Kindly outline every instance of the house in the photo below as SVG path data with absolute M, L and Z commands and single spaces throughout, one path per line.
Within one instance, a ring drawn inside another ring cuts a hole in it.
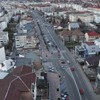
M 93 56 L 91 57 L 86 57 L 85 61 L 86 65 L 90 68 L 97 68 L 99 63 L 100 57 L 98 56 Z
M 0 31 L 0 46 L 7 45 L 9 41 L 8 32 Z
M 93 42 L 94 40 L 99 38 L 100 36 L 100 34 L 99 34 L 94 31 L 92 32 L 85 33 L 85 38 L 87 42 Z
M 99 63 L 100 57 L 96 56 L 92 56 L 94 57 L 87 57 L 85 60 L 85 66 L 84 64 L 83 69 L 85 73 L 89 79 L 91 81 L 95 81 L 96 80 L 97 72 L 97 68 Z
M 30 33 L 30 36 L 27 32 L 26 34 L 24 33 L 19 33 L 19 34 L 15 36 L 15 41 L 16 49 L 19 50 L 24 49 L 35 48 L 37 43 L 36 42 L 35 40 L 37 39 L 32 35 Z
M 68 25 L 68 30 L 79 29 L 80 28 L 79 23 L 75 22 L 69 22 Z
M 87 56 L 92 56 L 98 54 L 99 50 L 99 46 L 94 44 L 94 42 L 83 42 L 82 44 L 82 48 L 84 48 L 84 54 L 85 58 Z
M 61 32 L 59 32 L 59 35 L 63 41 L 67 41 L 72 42 L 70 41 L 83 42 L 84 40 L 84 35 L 80 30 L 76 29 L 77 30 L 67 31 L 69 30 L 64 30 Z
M 32 29 L 33 27 L 32 23 L 28 23 L 26 24 L 22 27 L 19 29 L 18 28 L 18 32 L 14 34 L 15 36 L 15 45 L 17 50 L 28 49 L 36 48 L 36 47 L 39 42 L 38 38 L 35 37 L 35 30 Z
M 76 47 L 75 45 L 75 54 L 78 55 L 84 56 L 84 48 L 81 46 L 77 45 Z
M 0 99 L 3 100 L 21 100 L 19 99 L 28 100 L 36 100 L 36 77 L 35 73 L 32 72 L 32 68 L 27 66 L 21 66 L 16 68 L 15 68 L 12 72 L 2 79 L 0 79 L 0 92 L 1 90 L 0 95 Z

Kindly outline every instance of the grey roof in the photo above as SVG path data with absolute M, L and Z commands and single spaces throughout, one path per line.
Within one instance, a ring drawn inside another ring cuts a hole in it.
M 33 51 L 29 51 L 31 52 L 27 52 L 25 55 L 26 58 L 31 58 L 33 62 L 34 61 L 38 61 L 37 60 L 39 61 L 40 59 L 38 55 L 37 57 L 37 54 Z
M 100 58 L 99 56 L 95 56 L 91 57 L 88 57 L 84 60 L 87 61 L 90 66 L 98 67 L 99 62 Z
M 68 24 L 72 27 L 79 27 L 79 23 L 76 22 L 72 22 Z
M 20 57 L 16 58 L 15 66 L 23 66 L 24 65 L 28 66 L 32 66 L 32 62 L 30 58 L 27 58 Z
M 28 23 L 24 25 L 25 29 L 27 29 L 29 31 L 31 31 L 33 28 L 33 23 Z M 31 30 L 30 30 L 30 29 L 31 29 Z
M 17 30 L 17 35 L 16 33 L 17 37 L 19 35 L 26 35 L 30 36 L 34 35 L 35 31 L 35 29 L 33 27 L 33 23 L 28 23 L 26 24 L 22 27 L 18 27 Z M 21 30 L 27 30 L 27 32 L 25 33 Z
M 32 60 L 32 62 L 36 61 L 40 61 L 40 57 L 32 50 L 26 50 L 23 52 L 20 51 L 19 54 L 24 55 L 25 58 L 28 58 Z

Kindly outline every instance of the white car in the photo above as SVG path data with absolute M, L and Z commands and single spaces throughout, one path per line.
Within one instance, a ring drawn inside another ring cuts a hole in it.
M 69 59 L 68 61 L 67 59 L 67 63 L 70 63 Z

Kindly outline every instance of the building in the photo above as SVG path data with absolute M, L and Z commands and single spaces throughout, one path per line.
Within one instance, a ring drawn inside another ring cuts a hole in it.
M 85 34 L 80 31 L 81 30 L 75 29 L 77 30 L 67 31 L 69 30 L 64 30 L 61 32 L 59 32 L 59 35 L 63 41 L 67 41 L 72 42 L 73 41 L 80 42 L 84 42 L 84 37 L 85 39 L 84 35 Z
M 9 41 L 8 32 L 0 31 L 0 46 L 7 45 Z
M 27 66 L 21 66 L 16 68 L 9 74 L 4 76 L 7 76 L 1 79 L 0 80 L 0 92 L 1 90 L 0 95 L 0 99 L 3 100 L 21 100 L 19 99 L 28 100 L 36 100 L 36 75 L 35 75 L 33 71 L 32 73 L 32 68 Z M 0 75 L 1 77 L 1 72 Z
M 19 32 L 15 33 L 15 45 L 17 50 L 28 49 L 36 48 L 36 47 L 39 42 L 39 41 L 35 36 L 35 31 L 29 28 L 33 27 L 29 24 L 31 23 L 27 23 L 27 24 L 28 25 L 23 28 L 19 28 L 21 29 L 17 31 Z M 28 28 L 30 29 L 27 29 Z
M 95 68 L 94 69 L 98 67 L 99 62 L 100 58 L 99 56 L 93 56 L 91 57 L 87 57 L 85 58 L 85 62 L 88 68 L 93 68 L 91 69 Z
M 81 46 L 75 46 L 75 54 L 78 55 L 84 56 L 84 48 Z
M 88 42 L 93 42 L 94 40 L 99 38 L 100 36 L 100 34 L 97 33 L 93 31 L 94 32 L 91 32 L 85 33 L 85 40 Z
M 91 81 L 95 81 L 96 80 L 97 70 L 100 58 L 100 57 L 96 56 L 91 56 L 93 57 L 86 57 L 85 62 L 84 60 L 85 64 L 83 67 L 83 69 L 85 73 L 89 79 Z
M 37 89 L 37 93 L 36 100 L 49 100 L 49 85 L 47 77 L 47 73 L 42 72 L 41 71 L 40 76 L 37 77 L 37 85 L 36 83 Z
M 80 28 L 79 23 L 75 22 L 69 22 L 68 25 L 68 30 L 79 29 Z
M 99 46 L 94 44 L 94 42 L 85 42 L 83 43 L 82 44 L 82 48 L 84 48 L 84 54 L 85 58 L 87 56 L 92 56 L 98 54 L 99 50 Z
M 5 60 L 1 63 L 0 64 L 0 70 L 5 71 L 7 71 L 11 69 L 12 68 L 14 68 L 15 62 L 11 59 L 7 59 L 9 60 Z

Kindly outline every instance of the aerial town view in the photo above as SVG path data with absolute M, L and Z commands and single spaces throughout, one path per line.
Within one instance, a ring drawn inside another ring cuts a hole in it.
M 1 0 L 0 3 L 0 100 L 100 100 L 100 0 Z

